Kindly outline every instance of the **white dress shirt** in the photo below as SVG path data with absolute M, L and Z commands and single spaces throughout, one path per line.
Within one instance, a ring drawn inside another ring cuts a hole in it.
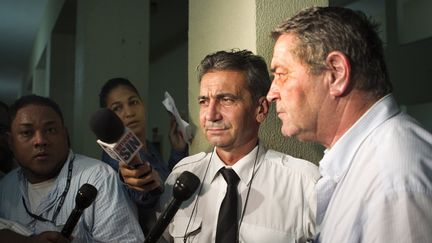
M 295 158 L 272 150 L 267 150 L 262 146 L 257 146 L 251 152 L 236 163 L 231 167 L 241 179 L 237 188 L 240 195 L 238 208 L 239 228 L 239 242 L 276 243 L 305 242 L 307 238 L 313 237 L 316 202 L 315 197 L 314 185 L 319 177 L 317 167 L 313 164 L 304 160 Z M 172 197 L 172 188 L 177 177 L 184 171 L 190 171 L 199 177 L 202 183 L 202 189 L 198 188 L 197 192 L 188 200 L 184 202 L 169 226 L 168 231 L 170 237 L 176 242 L 183 242 L 185 234 L 188 242 L 195 242 L 206 243 L 215 242 L 215 235 L 219 209 L 226 192 L 226 182 L 218 171 L 225 166 L 214 150 L 213 153 L 201 153 L 183 159 L 173 170 L 166 182 L 166 190 L 160 201 L 166 204 Z
M 332 148 L 327 150 L 320 164 L 320 172 L 322 176 L 336 183 L 321 225 L 317 228 L 322 231 L 318 234 L 318 242 L 340 243 L 351 242 L 379 243 L 384 242 L 432 242 L 432 135 L 424 129 L 412 118 L 400 111 L 392 95 L 388 95 L 380 100 L 363 115 L 343 136 Z M 317 185 L 318 199 L 322 193 L 319 189 L 321 178 Z M 326 207 L 320 203 L 326 203 L 318 200 L 318 209 Z

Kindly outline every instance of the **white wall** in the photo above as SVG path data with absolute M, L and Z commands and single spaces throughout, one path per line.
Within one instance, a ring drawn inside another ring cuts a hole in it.
M 162 152 L 166 162 L 169 158 L 170 147 L 171 148 L 168 136 L 169 132 L 169 117 L 168 113 L 162 104 L 162 100 L 164 99 L 164 92 L 167 91 L 172 96 L 176 103 L 176 106 L 179 112 L 185 114 L 187 119 L 187 95 L 188 90 L 187 83 L 187 42 L 185 41 L 174 49 L 152 62 L 150 66 L 150 87 L 148 109 L 147 117 L 148 121 L 147 125 L 150 130 L 154 127 L 158 128 L 159 139 L 162 144 Z M 147 137 L 151 140 L 152 133 L 149 133 Z

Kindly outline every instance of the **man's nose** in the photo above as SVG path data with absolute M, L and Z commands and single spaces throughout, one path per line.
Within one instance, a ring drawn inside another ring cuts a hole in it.
M 274 81 L 273 81 L 270 88 L 268 93 L 266 97 L 269 102 L 271 102 L 275 101 L 275 100 L 280 98 L 279 93 L 279 88 L 275 83 Z
M 46 146 L 48 141 L 47 140 L 47 139 L 45 135 L 42 131 L 37 131 L 35 132 L 34 141 L 34 145 L 37 146 Z
M 207 107 L 206 116 L 206 120 L 211 121 L 216 121 L 221 119 L 221 115 L 220 114 L 218 102 L 215 101 L 217 100 L 210 100 L 209 106 Z

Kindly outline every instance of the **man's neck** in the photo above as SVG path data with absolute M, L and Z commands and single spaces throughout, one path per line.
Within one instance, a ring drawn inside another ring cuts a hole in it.
M 40 176 L 36 175 L 31 172 L 27 171 L 29 170 L 24 169 L 24 175 L 29 183 L 34 184 L 36 184 L 51 180 L 57 177 L 59 173 L 60 172 L 53 173 L 52 175 L 48 175 Z
M 25 177 L 29 183 L 33 184 L 40 183 L 45 181 L 50 180 L 57 177 L 60 173 L 63 167 L 66 163 L 67 158 L 66 156 L 63 163 L 59 163 L 56 168 L 53 168 L 51 172 L 42 175 L 34 173 L 29 169 L 27 168 L 22 167 L 22 170 Z
M 349 96 L 344 97 L 342 102 L 339 102 L 336 106 L 333 117 L 337 119 L 327 119 L 328 123 L 324 125 L 331 129 L 321 129 L 328 132 L 321 137 L 327 138 L 326 142 L 322 144 L 329 149 L 352 127 L 373 105 L 379 98 L 368 97 L 366 93 L 359 91 L 352 91 Z
M 256 138 L 252 140 L 244 144 L 244 145 L 233 148 L 228 148 L 216 147 L 216 150 L 217 154 L 222 161 L 227 165 L 231 166 L 248 154 L 255 148 L 258 143 L 258 138 Z

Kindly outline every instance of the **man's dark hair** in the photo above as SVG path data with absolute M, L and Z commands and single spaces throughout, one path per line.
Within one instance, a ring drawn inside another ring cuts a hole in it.
M 262 57 L 255 55 L 250 51 L 246 50 L 233 50 L 229 51 L 219 51 L 208 55 L 203 59 L 198 67 L 198 77 L 200 83 L 204 74 L 215 71 L 224 71 L 228 70 L 235 71 L 239 71 L 244 73 L 247 83 L 247 87 L 254 101 L 258 101 L 260 97 L 266 96 L 267 93 L 271 85 L 271 82 L 266 62 Z
M 308 65 L 312 74 L 319 74 L 327 68 L 326 63 L 326 59 L 328 54 L 333 51 L 339 51 L 345 54 L 350 62 L 352 72 L 353 88 L 373 93 L 374 96 L 381 97 L 392 91 L 392 85 L 389 79 L 384 56 L 383 44 L 378 34 L 378 25 L 372 21 L 368 19 L 364 13 L 341 7 L 313 7 L 301 11 L 294 16 L 281 23 L 281 24 L 271 32 L 274 39 L 284 34 L 290 33 L 295 35 L 297 40 L 297 46 L 295 53 L 299 59 Z
M 114 78 L 110 79 L 103 85 L 99 94 L 99 104 L 100 108 L 105 108 L 107 105 L 107 97 L 111 91 L 119 86 L 125 86 L 129 88 L 132 91 L 136 93 L 139 98 L 140 96 L 138 91 L 136 88 L 128 79 L 120 77 L 116 77 L 118 78 Z
M 11 123 L 15 118 L 17 113 L 20 109 L 25 107 L 29 105 L 35 105 L 46 106 L 52 108 L 59 116 L 61 120 L 62 125 L 64 125 L 64 121 L 63 116 L 61 110 L 56 102 L 49 98 L 36 95 L 32 94 L 33 95 L 29 95 L 23 96 L 16 100 L 11 106 L 9 110 L 9 115 Z

